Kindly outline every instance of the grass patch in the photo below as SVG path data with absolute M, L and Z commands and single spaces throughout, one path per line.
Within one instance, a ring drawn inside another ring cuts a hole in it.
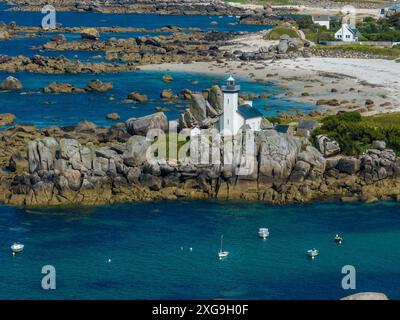
M 279 40 L 282 35 L 287 35 L 291 37 L 292 38 L 300 38 L 300 36 L 298 32 L 294 29 L 288 27 L 278 26 L 269 31 L 267 35 L 265 37 L 266 40 Z
M 322 126 L 313 133 L 313 137 L 319 134 L 323 134 L 335 140 L 339 143 L 344 154 L 355 156 L 364 153 L 366 149 L 371 148 L 373 140 L 381 140 L 385 141 L 388 147 L 393 149 L 400 156 L 400 113 L 394 113 L 363 117 L 358 112 L 348 112 L 339 114 L 335 116 L 329 116 L 322 119 Z

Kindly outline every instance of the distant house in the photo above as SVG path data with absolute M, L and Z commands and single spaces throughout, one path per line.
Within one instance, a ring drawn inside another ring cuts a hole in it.
M 313 23 L 321 26 L 325 26 L 328 29 L 330 29 L 330 25 L 331 17 L 329 16 L 312 16 L 312 19 Z
M 335 34 L 335 39 L 347 42 L 354 42 L 358 41 L 359 33 L 357 29 L 355 27 L 348 24 L 343 24 L 341 28 Z
M 311 134 L 317 127 L 318 126 L 316 121 L 312 120 L 303 120 L 298 123 L 298 124 L 296 132 L 297 135 L 303 137 L 309 137 Z
M 380 11 L 379 13 L 381 17 L 388 17 L 395 14 L 400 13 L 400 5 L 394 5 L 390 6 L 379 9 Z

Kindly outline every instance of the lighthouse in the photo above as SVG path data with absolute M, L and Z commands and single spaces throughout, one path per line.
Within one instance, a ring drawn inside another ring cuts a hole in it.
M 223 118 L 221 122 L 222 126 L 220 129 L 226 133 L 231 135 L 236 133 L 239 129 L 239 124 L 236 120 L 236 115 L 238 108 L 238 95 L 240 91 L 240 85 L 237 85 L 235 80 L 231 75 L 227 80 L 226 85 L 222 85 L 222 89 L 224 100 L 224 109 Z
M 239 98 L 240 86 L 231 75 L 227 80 L 226 85 L 222 85 L 223 99 L 224 103 L 223 107 L 224 111 L 222 116 L 220 118 L 220 130 L 223 135 L 236 135 L 243 125 L 247 125 L 254 131 L 258 131 L 260 130 L 262 115 L 257 109 L 252 107 L 252 102 L 248 101 L 245 105 L 239 106 Z

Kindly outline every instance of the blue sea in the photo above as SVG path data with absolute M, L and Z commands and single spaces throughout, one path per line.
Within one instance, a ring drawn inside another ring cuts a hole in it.
M 168 202 L 136 203 L 97 207 L 24 210 L 0 205 L 0 299 L 337 299 L 359 291 L 373 291 L 384 292 L 392 299 L 399 299 L 400 275 L 400 203 L 384 202 L 373 204 L 318 203 L 303 205 L 273 206 L 258 202 L 174 201 Z M 41 288 L 43 265 L 53 265 L 56 270 L 56 290 L 47 291 Z M 353 265 L 356 271 L 356 290 L 343 290 L 341 268 L 346 265 Z M 25 250 L 13 257 L 9 247 L 15 240 L 25 244 Z M 222 233 L 224 237 L 224 248 L 231 253 L 224 261 L 217 258 Z M 265 241 L 256 236 L 259 227 L 269 227 L 271 236 Z M 306 254 L 306 250 L 316 247 L 321 253 L 312 261 Z M 344 237 L 343 245 L 337 245 L 332 239 L 337 232 Z

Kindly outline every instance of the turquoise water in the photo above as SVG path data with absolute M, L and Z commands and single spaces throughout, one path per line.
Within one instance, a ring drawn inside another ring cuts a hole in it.
M 123 204 L 94 208 L 47 209 L 28 211 L 0 205 L 0 298 L 5 299 L 82 299 L 331 299 L 336 299 L 355 292 L 341 289 L 341 266 L 352 265 L 356 268 L 356 291 L 382 291 L 393 299 L 399 299 L 400 275 L 399 269 L 400 257 L 400 203 L 383 202 L 372 205 L 335 203 L 279 206 L 247 202 L 195 202 L 162 202 Z M 57 272 L 57 289 L 53 291 L 41 290 L 41 267 L 53 264 Z M 221 233 L 225 236 L 225 248 L 231 255 L 223 262 L 216 258 Z M 13 257 L 8 249 L 13 240 L 25 243 L 25 251 Z M 271 236 L 265 241 L 257 237 L 258 227 L 269 227 Z M 304 253 L 311 247 L 319 248 L 321 254 L 313 261 Z M 339 232 L 346 241 L 340 246 L 335 244 L 332 237 Z
M 183 101 L 172 104 L 166 104 L 160 98 L 160 94 L 163 88 L 170 88 L 177 93 L 186 88 L 196 91 L 200 91 L 226 80 L 226 75 L 214 76 L 203 74 L 177 73 L 169 73 L 175 78 L 172 83 L 167 84 L 162 81 L 162 76 L 167 73 L 163 72 L 140 71 L 127 73 L 92 75 L 88 74 L 76 75 L 50 75 L 27 73 L 17 73 L 12 75 L 20 79 L 24 86 L 23 92 L 0 92 L 0 113 L 10 112 L 16 115 L 18 123 L 33 123 L 40 127 L 45 127 L 53 125 L 74 125 L 81 120 L 87 120 L 92 121 L 99 125 L 109 126 L 115 123 L 104 118 L 108 113 L 116 112 L 121 116 L 121 120 L 125 120 L 130 117 L 137 117 L 157 112 L 157 107 L 169 108 L 165 112 L 170 120 L 176 119 L 185 108 L 175 106 L 186 106 Z M 311 111 L 316 107 L 310 104 L 298 103 L 283 99 L 279 99 L 272 95 L 283 92 L 275 85 L 270 83 L 262 84 L 241 79 L 242 92 L 249 92 L 260 93 L 265 92 L 271 94 L 268 99 L 254 99 L 254 105 L 266 115 L 276 116 L 280 112 Z M 114 83 L 114 89 L 105 93 L 57 94 L 47 94 L 41 93 L 41 89 L 53 81 L 70 83 L 78 87 L 84 87 L 89 80 L 97 78 Z M 122 101 L 134 90 L 148 95 L 150 101 L 146 104 L 127 104 Z M 8 74 L 0 72 L 0 78 L 5 78 Z M 112 101 L 108 100 L 112 94 L 116 99 Z M 199 81 L 198 85 L 191 84 L 193 80 Z

